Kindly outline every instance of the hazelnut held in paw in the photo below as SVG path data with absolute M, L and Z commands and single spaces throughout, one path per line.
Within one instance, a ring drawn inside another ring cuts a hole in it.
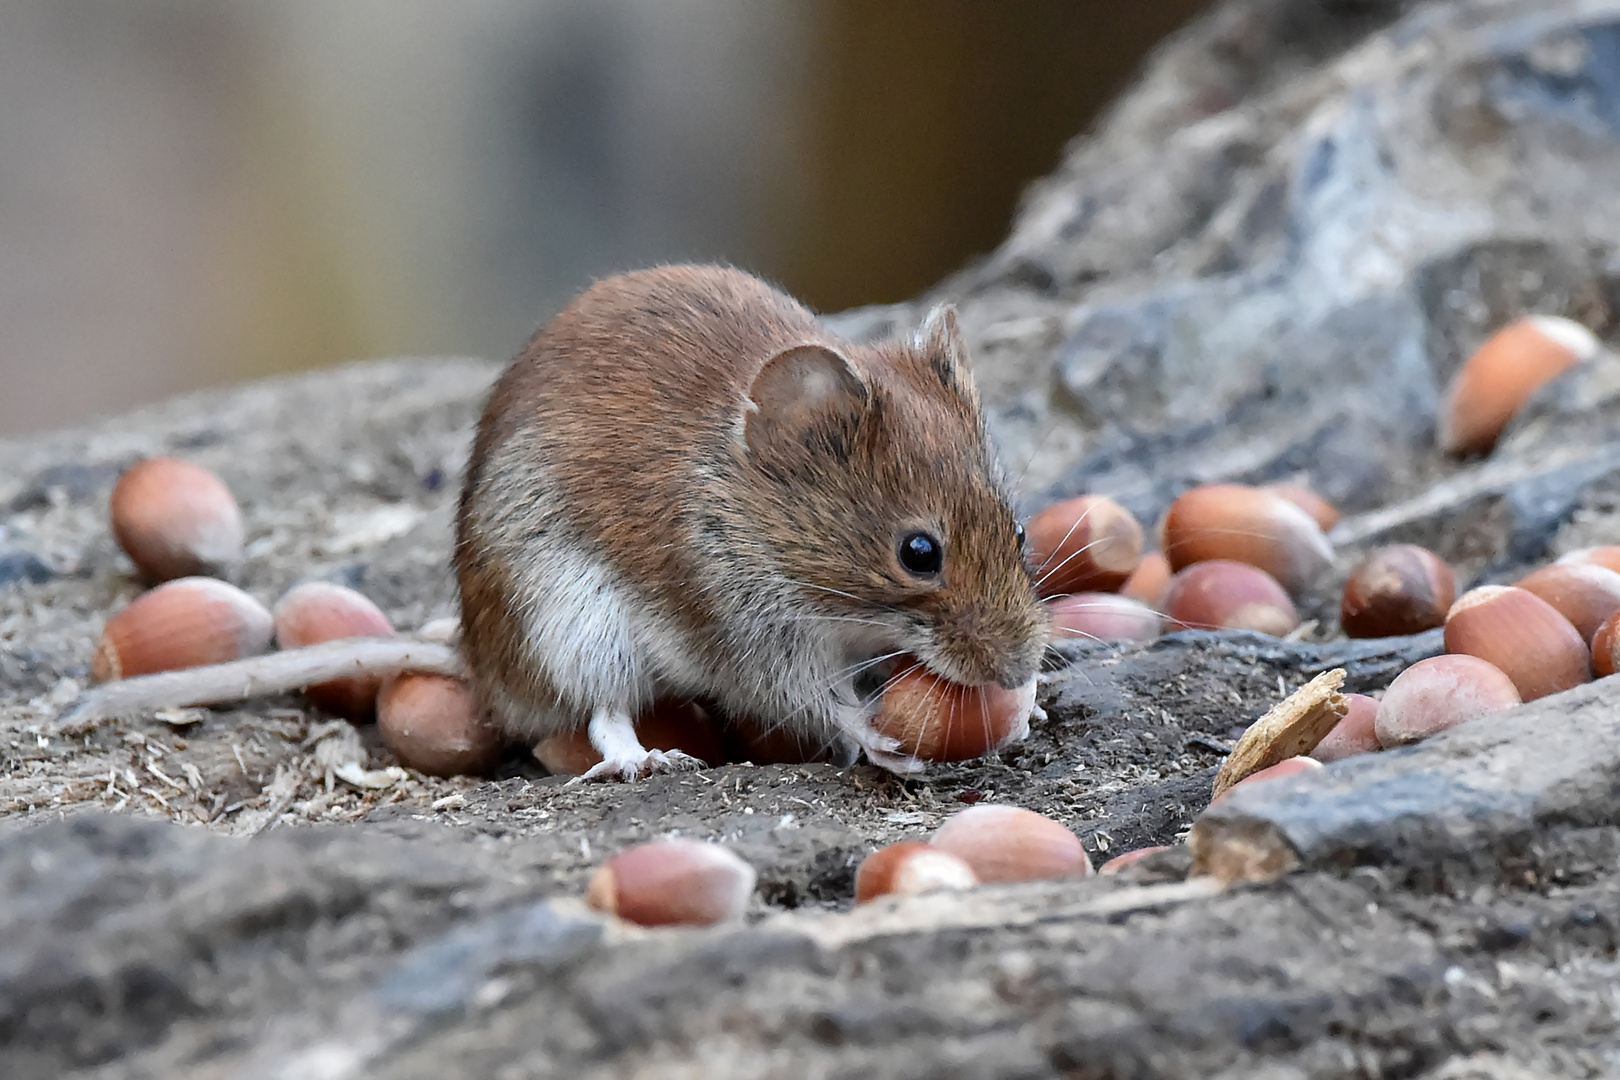
M 481 705 L 507 735 L 530 743 L 583 729 L 602 760 L 585 775 L 627 779 L 687 763 L 642 747 L 631 720 L 658 697 L 699 698 L 817 744 L 839 744 L 897 772 L 921 767 L 916 751 L 876 724 L 882 671 L 904 653 L 949 683 L 1015 692 L 1025 701 L 1047 640 L 1050 617 L 1036 599 L 1019 526 L 989 443 L 963 337 L 952 308 L 938 307 L 909 338 L 877 344 L 843 342 L 793 299 L 744 272 L 715 266 L 671 266 L 618 275 L 594 284 L 534 337 L 497 383 L 476 437 L 458 514 L 455 565 L 462 601 L 462 653 Z

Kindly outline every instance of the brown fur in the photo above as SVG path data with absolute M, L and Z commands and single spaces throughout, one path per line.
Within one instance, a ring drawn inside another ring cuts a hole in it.
M 947 678 L 1018 685 L 1034 675 L 1047 623 L 1018 550 L 1015 521 L 997 473 L 953 315 L 934 320 L 928 341 L 862 346 L 838 341 L 800 304 L 745 273 L 720 267 L 674 266 L 620 275 L 595 284 L 534 337 L 497 384 L 478 431 L 460 507 L 455 563 L 462 596 L 464 657 L 486 702 L 509 731 L 533 737 L 583 725 L 604 706 L 637 711 L 651 694 L 671 691 L 706 696 L 735 711 L 831 738 L 834 686 L 823 687 L 828 703 L 811 700 L 863 635 L 886 648 L 902 643 Z M 591 656 L 563 665 L 535 652 L 534 619 L 578 619 L 583 640 L 620 640 L 588 616 L 588 590 L 577 573 L 553 586 L 535 577 L 538 567 L 586 567 L 645 633 L 625 655 L 600 661 L 633 674 L 576 672 Z M 942 539 L 946 558 L 938 581 L 919 581 L 899 565 L 896 542 L 917 527 Z M 826 399 L 792 398 L 801 370 L 833 373 Z M 771 358 L 802 345 L 813 347 L 768 369 Z

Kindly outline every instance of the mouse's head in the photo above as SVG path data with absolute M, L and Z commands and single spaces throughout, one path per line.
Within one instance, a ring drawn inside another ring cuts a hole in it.
M 769 359 L 753 381 L 740 432 L 755 518 L 781 573 L 800 586 L 805 618 L 827 620 L 856 662 L 899 651 L 914 654 L 936 673 L 957 682 L 1017 687 L 1034 677 L 1047 641 L 1049 618 L 1036 596 L 1024 554 L 1024 538 L 993 454 L 954 310 L 941 306 L 912 340 L 873 346 L 809 343 L 786 350 Z

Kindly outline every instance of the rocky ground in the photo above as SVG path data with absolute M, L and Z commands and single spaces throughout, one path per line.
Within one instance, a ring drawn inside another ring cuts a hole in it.
M 1613 341 L 1620 279 L 1620 3 L 1233 0 L 1164 48 L 1133 92 L 1036 188 L 1004 246 L 915 304 L 838 316 L 855 336 L 906 327 L 935 299 L 958 301 L 997 434 L 1029 508 L 1080 489 L 1112 493 L 1150 522 L 1182 487 L 1207 480 L 1305 480 L 1350 511 L 1333 536 L 1340 558 L 1305 605 L 1317 624 L 1296 641 L 1188 632 L 1132 648 L 1066 646 L 1042 685 L 1048 719 L 1003 755 L 901 780 L 867 767 L 735 766 L 620 786 L 566 786 L 516 754 L 492 778 L 440 780 L 396 770 L 371 733 L 328 720 L 293 697 L 63 729 L 55 717 L 82 688 L 99 623 L 139 589 L 106 529 L 105 496 L 121 467 L 143 454 L 174 452 L 216 469 L 239 495 L 250 527 L 242 585 L 266 601 L 311 576 L 355 584 L 404 628 L 454 610 L 447 560 L 450 503 L 492 364 L 454 359 L 373 364 L 178 401 L 85 428 L 0 446 L 0 1052 L 7 1077 L 1351 1077 L 1498 1078 L 1620 1075 L 1620 691 L 1610 679 L 1431 741 L 1235 795 L 1205 814 L 1212 777 L 1234 735 L 1283 695 L 1327 667 L 1344 666 L 1350 690 L 1378 690 L 1406 663 L 1439 650 L 1434 635 L 1356 643 L 1338 639 L 1333 600 L 1359 553 L 1389 539 L 1429 543 L 1468 582 L 1505 580 L 1568 549 L 1620 539 L 1620 359 L 1608 353 L 1548 386 L 1489 458 L 1453 461 L 1434 449 L 1434 413 L 1444 380 L 1492 327 L 1523 311 L 1570 315 Z M 850 911 L 854 865 L 877 844 L 925 834 L 953 809 L 986 799 L 1027 805 L 1071 825 L 1097 859 L 1147 844 L 1189 842 L 1120 878 L 990 888 Z M 760 887 L 746 923 L 707 931 L 637 931 L 590 916 L 576 898 L 605 852 L 671 832 L 725 841 L 759 869 Z

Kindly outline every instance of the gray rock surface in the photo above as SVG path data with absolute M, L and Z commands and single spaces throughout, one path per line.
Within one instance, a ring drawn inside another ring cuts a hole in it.
M 395 772 L 372 731 L 328 721 L 294 697 L 64 732 L 53 719 L 82 683 L 100 620 L 139 590 L 106 530 L 104 498 L 121 466 L 144 453 L 177 452 L 220 471 L 243 503 L 250 541 L 240 583 L 266 601 L 308 576 L 358 584 L 402 627 L 451 610 L 447 535 L 455 481 L 493 365 L 469 360 L 374 364 L 186 399 L 86 428 L 0 446 L 0 1055 L 6 1077 L 1424 1077 L 1604 1076 L 1619 1073 L 1620 691 L 1611 679 L 1405 750 L 1343 762 L 1297 782 L 1243 789 L 1203 814 L 1224 747 L 1280 696 L 1329 666 L 1347 668 L 1347 690 L 1378 690 L 1404 665 L 1438 650 L 1437 634 L 1362 643 L 1333 640 L 1336 588 L 1359 551 L 1394 538 L 1433 544 L 1471 580 L 1499 580 L 1571 547 L 1620 539 L 1620 433 L 1616 359 L 1608 354 L 1550 385 L 1490 458 L 1454 462 L 1433 447 L 1433 412 L 1443 380 L 1494 325 L 1525 310 L 1568 314 L 1612 335 L 1620 139 L 1620 2 L 1233 0 L 1168 44 L 1118 107 L 1034 192 L 1004 246 L 915 304 L 838 316 L 857 335 L 908 325 L 937 298 L 959 302 L 1000 440 L 1030 504 L 1081 489 L 1113 493 L 1150 521 L 1177 490 L 1201 480 L 1303 478 L 1352 512 L 1334 533 L 1341 559 L 1304 605 L 1320 624 L 1297 641 L 1190 632 L 1131 647 L 1063 645 L 1041 693 L 1048 716 L 1018 748 L 902 781 L 870 768 L 732 766 L 624 786 L 566 786 L 515 754 L 493 778 L 442 780 Z M 855 864 L 875 845 L 925 835 L 954 809 L 986 799 L 1028 805 L 1072 826 L 1095 857 L 1192 838 L 1119 877 L 989 888 L 849 910 Z M 667 833 L 719 839 L 755 865 L 761 882 L 746 922 L 702 931 L 641 931 L 592 916 L 577 899 L 604 852 Z M 1284 873 L 1187 876 L 1243 854 Z

